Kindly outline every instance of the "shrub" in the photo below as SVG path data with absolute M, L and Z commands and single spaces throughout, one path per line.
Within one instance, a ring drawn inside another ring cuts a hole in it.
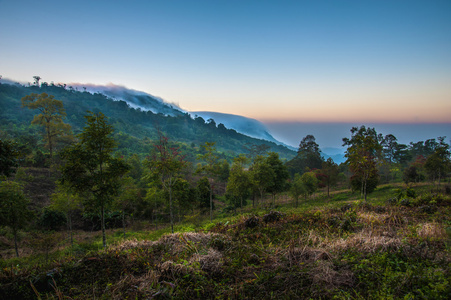
M 63 213 L 53 210 L 46 208 L 45 208 L 41 214 L 38 221 L 38 226 L 46 230 L 56 231 L 66 224 L 66 219 Z
M 276 211 L 271 211 L 271 212 L 265 215 L 264 214 L 263 221 L 266 223 L 279 221 L 283 216 L 284 215 L 280 212 Z
M 260 221 L 258 217 L 257 216 L 253 216 L 249 218 L 245 221 L 245 227 L 248 228 L 253 228 L 259 225 L 259 221 Z

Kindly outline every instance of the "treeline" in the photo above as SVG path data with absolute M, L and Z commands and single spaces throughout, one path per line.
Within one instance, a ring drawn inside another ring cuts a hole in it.
M 61 100 L 44 92 L 23 95 L 18 110 L 28 118 L 8 119 L 13 129 L 2 133 L 0 148 L 0 200 L 0 225 L 9 227 L 16 242 L 17 253 L 17 231 L 25 226 L 50 230 L 60 229 L 64 222 L 70 233 L 84 220 L 91 219 L 103 233 L 103 242 L 106 247 L 105 228 L 115 226 L 125 227 L 132 220 L 150 220 L 154 223 L 163 222 L 173 224 L 187 215 L 195 216 L 208 215 L 212 219 L 216 206 L 221 205 L 222 212 L 232 212 L 247 205 L 268 207 L 275 206 L 279 194 L 288 193 L 296 206 L 301 197 L 307 199 L 320 188 L 326 188 L 328 193 L 339 185 L 359 191 L 365 199 L 382 182 L 403 180 L 408 184 L 431 179 L 439 184 L 450 174 L 450 151 L 444 137 L 405 145 L 399 144 L 393 135 L 381 136 L 374 128 L 352 127 L 350 138 L 343 138 L 347 161 L 340 165 L 323 158 L 314 137 L 310 134 L 302 139 L 296 157 L 286 161 L 266 143 L 246 145 L 244 153 L 225 154 L 219 148 L 217 140 L 207 141 L 202 144 L 180 142 L 172 138 L 164 130 L 168 126 L 156 126 L 155 135 L 143 138 L 128 135 L 125 131 L 117 133 L 118 121 L 97 110 L 82 113 L 83 125 L 68 122 L 72 117 Z M 49 202 L 30 210 L 30 195 L 26 195 L 26 186 L 32 179 L 26 175 L 24 169 L 30 166 L 44 167 L 49 171 L 46 180 L 54 183 L 56 187 L 51 194 Z M 61 87 L 47 86 L 59 90 L 63 93 L 77 93 Z M 143 142 L 142 147 L 135 148 L 139 140 Z M 29 120 L 30 124 L 19 123 L 24 119 Z M 131 114 L 144 112 L 129 110 Z M 24 140 L 21 133 L 30 138 Z M 22 91 L 22 86 L 14 91 Z M 203 126 L 210 126 L 202 121 Z

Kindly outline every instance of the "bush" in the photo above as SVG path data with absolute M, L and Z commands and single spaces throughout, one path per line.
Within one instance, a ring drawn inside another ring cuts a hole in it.
M 276 211 L 271 211 L 271 212 L 265 215 L 264 214 L 263 221 L 266 223 L 279 221 L 283 216 L 284 215 L 280 212 Z
M 258 217 L 257 216 L 253 216 L 249 218 L 245 221 L 245 227 L 248 228 L 253 228 L 258 226 L 260 221 Z
M 38 226 L 46 230 L 55 231 L 61 229 L 61 227 L 65 225 L 66 223 L 66 218 L 63 213 L 53 210 L 46 208 L 45 208 L 41 214 L 38 221 Z

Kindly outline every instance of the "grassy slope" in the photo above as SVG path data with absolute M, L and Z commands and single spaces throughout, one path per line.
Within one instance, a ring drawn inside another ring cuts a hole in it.
M 78 299 L 141 299 L 173 297 L 179 299 L 243 298 L 288 299 L 330 298 L 347 299 L 446 299 L 450 293 L 451 265 L 449 228 L 451 223 L 451 197 L 430 194 L 427 187 L 417 191 L 420 197 L 386 204 L 397 189 L 393 185 L 379 188 L 368 203 L 360 202 L 347 192 L 335 194 L 336 201 L 326 202 L 319 196 L 314 200 L 305 201 L 297 210 L 284 205 L 278 208 L 279 212 L 253 212 L 231 217 L 225 215 L 211 223 L 184 224 L 176 234 L 166 234 L 168 230 L 132 232 L 128 234 L 136 238 L 121 241 L 121 232 L 110 233 L 111 248 L 97 251 L 99 243 L 82 242 L 71 252 L 67 249 L 54 254 L 46 263 L 44 255 L 2 262 L 0 294 L 11 299 L 34 299 L 38 292 L 43 299 L 64 296 Z

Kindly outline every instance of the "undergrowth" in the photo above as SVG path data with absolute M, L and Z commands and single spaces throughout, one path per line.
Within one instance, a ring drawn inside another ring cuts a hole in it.
M 451 293 L 451 258 L 450 254 L 451 200 L 449 196 L 430 193 L 408 193 L 391 186 L 374 201 L 345 200 L 340 202 L 331 197 L 330 205 L 306 208 L 255 210 L 233 216 L 225 216 L 204 224 L 178 226 L 178 233 L 170 234 L 167 229 L 127 233 L 125 241 L 119 232 L 110 236 L 110 247 L 105 250 L 95 243 L 79 244 L 70 249 L 61 249 L 48 257 L 2 260 L 0 276 L 0 295 L 6 299 L 218 299 L 447 299 Z M 388 190 L 392 197 L 384 197 Z

